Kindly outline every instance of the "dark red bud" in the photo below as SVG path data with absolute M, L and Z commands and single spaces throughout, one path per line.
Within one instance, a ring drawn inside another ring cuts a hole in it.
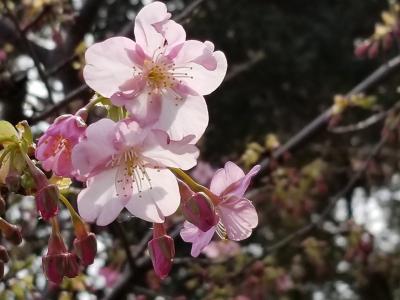
M 95 257 L 97 252 L 97 242 L 96 237 L 94 233 L 89 233 L 88 235 L 83 238 L 76 238 L 74 241 L 74 248 L 77 255 L 80 259 L 83 265 L 87 266 L 93 263 Z
M 69 278 L 74 278 L 79 275 L 80 270 L 78 258 L 76 254 L 74 253 L 68 253 L 64 256 L 66 256 L 65 261 L 66 259 L 64 275 Z
M 48 254 L 42 257 L 42 263 L 43 271 L 47 279 L 52 282 L 56 284 L 60 284 L 62 282 L 64 275 L 66 267 L 67 262 L 66 257 L 66 253 L 62 253 L 60 254 Z
M 39 212 L 41 216 L 44 220 L 48 220 L 53 217 L 57 215 L 59 210 L 58 205 L 59 194 L 59 190 L 57 186 L 55 185 L 47 185 L 38 191 L 35 198 L 36 200 L 36 205 Z
M 7 251 L 5 247 L 1 245 L 0 246 L 0 261 L 2 261 L 6 263 L 9 261 L 9 256 Z
M 206 194 L 200 192 L 195 194 L 185 201 L 182 201 L 181 208 L 183 214 L 188 221 L 197 227 L 204 232 L 208 231 L 212 227 L 218 222 L 218 219 L 215 212 L 214 206 L 212 202 Z
M 22 243 L 22 236 L 20 228 L 17 226 L 16 225 L 8 224 L 8 226 L 7 227 L 2 229 L 2 231 L 4 236 L 7 240 L 15 245 L 18 245 Z
M 163 279 L 167 277 L 172 267 L 173 257 L 174 259 L 175 253 L 174 242 L 172 238 L 168 235 L 164 235 L 158 238 L 154 238 L 148 243 L 148 247 L 153 266 L 154 270 L 156 274 L 159 278 Z

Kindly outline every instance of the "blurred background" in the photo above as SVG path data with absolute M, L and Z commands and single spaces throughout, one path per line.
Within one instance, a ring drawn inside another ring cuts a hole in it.
M 232 299 L 237 300 L 260 299 L 375 299 L 400 299 L 400 197 L 398 99 L 400 34 L 399 9 L 396 1 L 368 0 L 339 1 L 303 0 L 282 1 L 270 0 L 171 0 L 166 2 L 175 19 L 185 27 L 189 39 L 211 40 L 227 57 L 229 66 L 226 79 L 216 92 L 207 97 L 211 123 L 200 143 L 201 159 L 198 166 L 190 173 L 200 182 L 207 185 L 214 172 L 230 159 L 247 168 L 262 162 L 263 171 L 253 184 L 248 196 L 257 206 L 260 222 L 250 239 L 242 242 L 214 241 L 198 259 L 190 259 L 190 246 L 178 237 L 180 215 L 169 220 L 170 233 L 175 235 L 176 261 L 169 278 L 159 281 L 153 272 L 146 252 L 139 251 L 148 238 L 149 224 L 125 214 L 108 227 L 95 227 L 99 251 L 97 260 L 78 278 L 66 280 L 58 287 L 48 284 L 41 271 L 41 255 L 45 252 L 50 229 L 46 223 L 37 219 L 33 198 L 7 192 L 7 219 L 23 227 L 24 244 L 9 251 L 12 259 L 6 267 L 5 277 L 0 284 L 0 299 Z M 13 123 L 26 119 L 38 137 L 59 114 L 74 112 L 90 100 L 93 93 L 83 82 L 84 51 L 93 43 L 119 34 L 133 38 L 133 21 L 138 10 L 151 1 L 126 0 L 2 0 L 0 6 L 0 117 Z M 60 215 L 66 240 L 72 233 L 68 213 Z M 345 94 L 360 82 L 366 83 L 351 97 Z M 322 114 L 306 132 L 300 130 Z M 362 81 L 377 69 L 370 81 Z M 299 131 L 305 134 L 294 140 Z

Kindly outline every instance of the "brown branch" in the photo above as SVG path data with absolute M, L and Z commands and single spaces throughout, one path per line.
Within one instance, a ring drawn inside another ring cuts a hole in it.
M 329 121 L 332 115 L 332 107 L 330 107 L 302 129 L 290 139 L 283 145 L 270 155 L 272 159 L 278 159 L 282 157 L 285 153 L 292 150 L 302 142 L 303 142 L 312 135 L 316 133 L 320 129 Z M 400 54 L 386 63 L 382 65 L 357 85 L 346 94 L 346 97 L 360 93 L 370 89 L 382 80 L 387 76 L 392 73 L 396 70 L 400 68 Z M 267 170 L 270 162 L 270 158 L 266 158 L 260 163 L 261 167 L 261 171 L 259 174 Z
M 265 58 L 265 53 L 262 51 L 258 51 L 256 52 L 251 54 L 249 60 L 245 62 L 238 64 L 232 66 L 226 75 L 224 79 L 224 82 L 230 81 L 239 75 L 247 71 Z
M 9 7 L 8 8 L 7 0 L 2 0 L 3 5 L 6 11 L 8 17 L 12 22 L 14 24 L 15 28 L 17 31 L 21 40 L 25 46 L 34 62 L 34 64 L 37 70 L 42 82 L 43 82 L 48 93 L 48 98 L 50 103 L 54 103 L 53 97 L 52 96 L 52 92 L 48 79 L 45 74 L 40 63 L 40 61 L 35 51 L 30 42 L 26 36 L 24 31 L 21 28 L 18 20 Z
M 195 11 L 195 9 L 199 7 L 199 5 L 203 3 L 205 1 L 203 0 L 196 0 L 194 1 L 185 7 L 185 9 L 183 10 L 177 15 L 172 19 L 177 22 L 181 22 Z

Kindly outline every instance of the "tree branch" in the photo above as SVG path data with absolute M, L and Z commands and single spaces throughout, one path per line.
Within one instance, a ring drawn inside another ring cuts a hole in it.
M 48 93 L 48 96 L 49 102 L 53 104 L 54 102 L 52 95 L 52 92 L 48 79 L 45 74 L 40 63 L 40 60 L 30 42 L 26 36 L 24 31 L 22 30 L 16 17 L 13 13 L 8 6 L 7 2 L 6 0 L 2 0 L 3 5 L 6 11 L 9 18 L 13 23 L 18 33 L 21 40 L 25 46 L 34 62 L 34 63 L 42 82 L 43 82 Z
M 291 138 L 283 145 L 273 152 L 270 158 L 266 158 L 260 163 L 261 167 L 261 171 L 259 174 L 267 170 L 271 159 L 280 159 L 283 155 L 297 146 L 307 138 L 316 133 L 318 129 L 321 129 L 330 119 L 332 115 L 332 107 L 330 107 L 311 122 L 307 125 L 295 135 Z M 400 68 L 400 54 L 386 63 L 382 65 L 347 93 L 346 97 L 360 93 L 370 89 L 382 80 L 387 76 L 396 70 Z

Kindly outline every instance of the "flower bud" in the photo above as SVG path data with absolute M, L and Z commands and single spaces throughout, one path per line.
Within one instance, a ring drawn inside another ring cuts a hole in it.
M 3 227 L 2 230 L 4 236 L 7 240 L 15 245 L 19 245 L 22 241 L 22 237 L 20 229 L 18 226 L 7 223 L 8 225 Z
M 56 284 L 60 284 L 62 282 L 64 275 L 66 267 L 67 262 L 65 253 L 62 253 L 58 254 L 48 254 L 42 257 L 42 263 L 43 271 L 47 279 L 52 282 Z
M 170 236 L 166 235 L 161 236 L 153 239 L 148 243 L 148 247 L 153 266 L 155 272 L 159 278 L 163 279 L 167 277 L 172 267 L 173 258 L 175 254 L 174 241 Z
M 59 209 L 58 206 L 59 190 L 57 186 L 55 185 L 47 185 L 38 191 L 35 198 L 36 200 L 36 205 L 39 212 L 41 216 L 44 220 L 48 220 L 58 214 Z
M 74 253 L 69 253 L 65 254 L 65 266 L 64 275 L 69 278 L 75 278 L 79 273 L 79 264 L 77 255 Z
M 95 257 L 97 252 L 97 242 L 96 237 L 94 233 L 90 233 L 85 236 L 86 237 L 80 238 L 77 237 L 74 241 L 74 248 L 77 255 L 80 259 L 83 265 L 87 266 L 93 263 Z
M 206 194 L 200 192 L 195 194 L 187 200 L 182 202 L 181 207 L 182 212 L 186 219 L 191 223 L 197 227 L 204 232 L 208 231 L 212 227 L 219 221 L 215 213 L 214 205 Z
M 9 261 L 9 256 L 7 251 L 5 247 L 1 245 L 0 246 L 0 261 L 2 261 L 6 263 Z

